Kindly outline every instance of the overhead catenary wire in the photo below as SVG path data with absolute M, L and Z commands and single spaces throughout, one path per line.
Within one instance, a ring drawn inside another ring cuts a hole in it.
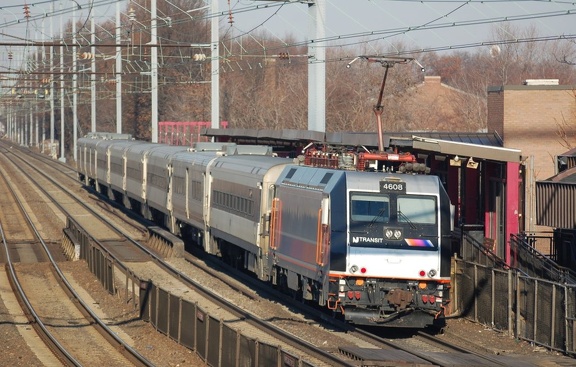
M 460 21 L 445 23 L 435 27 L 419 25 L 396 28 L 388 30 L 386 29 L 372 31 L 349 33 L 336 36 L 330 36 L 323 39 L 314 40 L 317 42 L 327 42 L 344 39 L 362 37 L 369 37 L 375 35 L 396 32 L 400 32 L 404 34 L 418 30 L 428 30 L 461 26 L 479 25 L 492 23 L 496 22 L 537 19 L 553 16 L 567 15 L 571 15 L 575 8 L 571 11 L 565 12 L 562 11 L 545 13 L 503 16 L 502 17 L 478 19 L 470 21 Z M 283 3 L 281 2 L 272 4 L 247 6 L 242 8 L 233 8 L 234 13 L 240 13 L 259 10 L 264 8 L 268 9 L 274 7 L 281 8 Z M 217 14 L 206 14 L 201 19 L 208 20 L 215 16 L 222 17 L 227 16 L 226 12 L 220 12 Z M 110 4 L 112 0 L 95 1 L 94 6 L 105 4 Z M 485 3 L 478 1 L 466 1 L 465 4 L 475 3 L 480 4 Z M 251 32 L 265 23 L 264 21 L 258 26 L 243 34 Z M 435 1 L 420 1 L 424 4 L 435 3 Z M 439 17 L 442 19 L 450 14 L 445 14 Z M 53 15 L 60 15 L 55 11 Z M 6 26 L 10 25 L 10 22 L 3 25 Z M 223 37 L 223 41 L 227 41 L 226 37 Z M 242 35 L 234 35 L 234 37 L 239 37 Z M 495 3 L 495 1 L 489 1 L 489 3 Z M 131 4 L 138 6 L 136 2 Z M 565 3 L 563 2 L 552 2 L 555 3 Z M 293 6 L 299 5 L 290 3 Z
M 407 55 L 417 53 L 448 51 L 481 47 L 487 45 L 546 41 L 553 40 L 573 40 L 573 35 L 555 34 L 551 32 L 546 36 L 521 39 L 512 38 L 503 40 L 461 43 L 440 42 L 428 47 L 409 47 L 399 50 L 390 40 L 398 36 L 407 37 L 418 32 L 431 32 L 461 28 L 466 30 L 474 26 L 522 21 L 542 20 L 557 17 L 572 17 L 576 12 L 576 7 L 572 9 L 530 13 L 521 6 L 523 14 L 503 15 L 496 17 L 485 16 L 481 9 L 487 4 L 498 4 L 504 1 L 494 0 L 447 1 L 433 0 L 429 1 L 393 0 L 393 2 L 422 4 L 431 10 L 431 5 L 440 3 L 454 5 L 451 10 L 436 13 L 434 17 L 427 21 L 419 24 L 371 30 L 365 27 L 363 31 L 329 36 L 319 39 L 284 42 L 276 35 L 278 42 L 263 41 L 255 35 L 255 31 L 266 28 L 282 15 L 282 10 L 290 6 L 303 6 L 297 2 L 285 3 L 281 2 L 265 3 L 250 2 L 246 5 L 238 2 L 230 8 L 215 14 L 204 12 L 195 17 L 188 16 L 180 18 L 187 11 L 167 1 L 168 6 L 160 16 L 164 18 L 171 18 L 171 22 L 159 22 L 159 28 L 182 25 L 197 20 L 206 21 L 218 16 L 224 21 L 230 17 L 230 12 L 234 15 L 260 11 L 264 9 L 272 10 L 273 14 L 248 30 L 241 30 L 237 21 L 228 26 L 228 33 L 221 38 L 222 49 L 226 50 L 222 57 L 227 57 L 227 63 L 257 54 L 269 56 L 288 49 L 308 46 L 313 42 L 322 47 L 337 49 L 367 44 L 374 52 L 385 52 L 377 43 L 384 40 L 396 52 L 389 55 Z M 44 20 L 48 17 L 68 14 L 72 11 L 67 7 L 52 12 L 40 10 L 42 6 L 54 2 L 49 0 L 30 3 L 31 15 L 26 25 L 26 35 L 30 34 L 30 27 L 37 28 L 37 21 Z M 115 4 L 118 0 L 75 0 L 84 11 L 92 12 L 96 9 Z M 453 21 L 442 21 L 452 16 L 465 6 L 474 4 L 475 12 L 484 16 Z M 27 44 L 16 54 L 9 70 L 17 70 L 25 66 L 28 58 L 26 50 Z M 139 32 L 141 39 L 150 36 L 149 18 L 137 20 L 135 31 Z M 99 24 L 100 31 L 98 43 L 110 42 L 115 37 Z M 187 44 L 172 43 L 171 39 L 158 37 L 162 47 L 190 48 Z M 136 58 L 146 59 L 146 45 L 139 41 L 138 47 L 132 55 Z M 575 2 L 561 1 L 537 1 L 535 2 L 558 4 L 573 6 Z M 87 47 L 85 30 L 78 30 L 83 48 Z M 14 19 L 2 23 L 6 26 L 25 24 Z M 71 42 L 64 37 L 62 41 L 68 53 L 71 49 Z M 19 10 L 20 5 L 0 6 L 1 9 Z M 246 36 L 253 40 L 252 46 L 247 47 L 243 40 Z M 303 58 L 292 61 L 296 63 L 318 62 Z M 180 65 L 188 61 L 178 49 Z M 175 61 L 179 59 L 164 54 L 162 59 Z M 228 71 L 240 71 L 243 67 L 241 63 Z M 344 58 L 329 58 L 324 62 L 336 62 Z M 70 68 L 68 59 L 63 66 L 58 64 L 54 67 Z M 384 2 L 372 1 L 381 10 Z M 143 10 L 145 15 L 149 13 L 148 9 L 133 2 Z M 103 57 L 105 51 L 99 48 L 97 52 Z M 24 36 L 24 41 L 30 41 L 28 36 Z M 48 45 L 49 41 L 43 40 L 43 44 Z M 5 33 L 5 37 L 13 37 Z M 123 13 L 124 18 L 129 15 Z
M 330 36 L 323 39 L 316 39 L 315 42 L 320 42 L 324 43 L 356 38 L 377 37 L 372 40 L 363 40 L 359 42 L 350 42 L 347 44 L 340 44 L 330 45 L 327 47 L 337 47 L 350 46 L 356 44 L 364 44 L 367 42 L 371 42 L 401 34 L 406 34 L 417 31 L 430 30 L 478 25 L 500 22 L 509 22 L 519 20 L 537 19 L 554 16 L 571 15 L 572 11 L 564 12 L 560 11 L 558 12 L 553 12 L 534 14 L 505 16 L 497 18 L 491 18 L 477 19 L 470 21 L 452 22 L 433 25 L 429 24 L 410 26 L 404 28 L 386 29 Z M 262 8 L 263 6 L 258 5 L 256 6 L 234 9 L 235 12 L 253 11 Z M 309 44 L 306 41 L 287 45 L 289 47 Z M 95 2 L 95 4 L 109 4 L 111 1 L 104 1 L 100 0 Z M 214 15 L 208 14 L 201 19 L 209 19 Z M 264 6 L 267 8 L 274 6 L 274 4 Z M 142 31 L 148 31 L 147 27 L 143 27 Z M 449 14 L 445 14 L 437 19 L 443 18 Z M 234 35 L 234 39 L 242 36 L 240 35 Z M 225 36 L 223 38 L 224 43 L 228 41 Z M 224 12 L 218 14 L 223 17 Z M 384 37 L 377 38 L 380 34 Z M 252 30 L 245 33 L 250 34 Z

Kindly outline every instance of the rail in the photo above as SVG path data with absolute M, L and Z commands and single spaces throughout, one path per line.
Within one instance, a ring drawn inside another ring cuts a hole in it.
M 99 317 L 75 290 L 73 285 L 67 279 L 35 225 L 25 209 L 25 203 L 14 194 L 14 198 L 28 224 L 32 230 L 48 260 L 54 273 L 56 279 L 62 286 L 63 291 L 67 293 L 68 297 L 73 300 L 79 310 L 98 333 L 122 355 L 129 361 L 136 366 L 152 366 L 153 364 L 123 340 L 108 326 L 106 322 Z M 40 316 L 36 314 L 30 302 L 27 298 L 14 272 L 11 262 L 9 260 L 9 275 L 11 280 L 17 289 L 17 293 L 23 301 L 34 320 L 34 326 L 39 325 L 39 334 L 46 335 L 48 344 L 65 363 L 79 367 L 81 363 L 75 359 L 48 329 L 42 321 Z M 52 203 L 65 213 L 67 212 L 61 204 L 54 202 L 53 196 L 49 194 L 49 190 L 45 187 L 37 186 L 42 193 L 52 200 Z M 23 171 L 21 166 L 18 166 L 22 174 L 31 182 L 36 182 L 29 173 Z M 4 248 L 8 249 L 4 237 L 3 231 L 0 227 Z M 51 180 L 54 185 L 65 191 L 67 190 L 55 181 Z M 6 183 L 11 192 L 14 192 L 13 184 L 7 181 Z M 9 153 L 21 160 L 21 157 L 10 151 Z M 10 260 L 8 250 L 6 250 L 7 258 Z M 44 173 L 41 174 L 46 177 Z

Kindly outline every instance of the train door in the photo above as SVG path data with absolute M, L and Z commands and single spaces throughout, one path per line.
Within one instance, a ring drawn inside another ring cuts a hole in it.
M 190 182 L 191 178 L 190 176 L 189 167 L 186 167 L 185 174 L 185 213 L 187 219 L 191 218 L 190 217 L 190 188 Z
M 329 258 L 330 230 L 330 197 L 327 195 L 322 198 L 320 211 L 318 221 L 319 219 L 318 228 L 316 250 L 316 263 L 319 267 L 323 267 L 328 264 Z
M 142 177 L 142 185 L 141 194 L 142 202 L 146 202 L 147 196 L 147 166 L 148 156 L 149 152 L 144 152 L 141 162 L 142 163 L 141 167 Z
M 111 150 L 109 145 L 106 149 L 106 182 L 109 186 L 110 185 L 111 179 Z
M 167 166 L 167 180 L 168 178 L 166 197 L 166 205 L 167 215 L 169 223 L 168 224 L 170 229 L 172 233 L 176 233 L 176 220 L 174 216 L 173 205 L 174 180 L 173 172 L 174 172 L 173 166 L 171 162 Z
M 216 158 L 207 163 L 206 170 L 203 174 L 204 189 L 203 206 L 204 230 L 205 235 L 204 238 L 204 250 L 211 254 L 216 253 L 212 250 L 217 248 L 216 240 L 212 237 L 210 229 L 211 225 L 210 221 L 211 217 L 211 190 L 213 179 L 211 172 L 212 166 L 215 164 Z
M 274 228 L 273 223 L 277 217 L 277 213 L 275 212 L 276 188 L 276 184 L 270 184 L 267 189 L 266 200 L 262 201 L 263 211 L 267 219 L 264 225 L 263 229 L 263 233 L 266 237 L 266 240 L 262 242 L 266 249 L 266 254 L 271 246 L 275 248 L 275 244 L 271 241 L 274 239 L 272 232 Z
M 125 148 L 122 155 L 123 170 L 122 185 L 122 189 L 125 193 L 127 190 L 127 176 L 128 172 L 127 163 L 127 156 L 126 149 L 128 148 Z
M 166 168 L 167 168 L 167 176 L 168 183 L 167 181 L 166 203 L 166 209 L 169 215 L 172 216 L 173 210 L 172 200 L 173 190 L 173 167 L 171 163 L 169 163 Z
M 95 145 L 92 149 L 93 165 L 94 172 L 92 177 L 94 177 L 95 188 L 97 192 L 101 192 L 100 189 L 99 184 L 98 165 L 98 153 Z

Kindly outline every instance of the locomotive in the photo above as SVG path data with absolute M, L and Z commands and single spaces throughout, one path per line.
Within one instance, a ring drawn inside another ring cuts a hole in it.
M 197 143 L 193 148 L 150 143 L 132 140 L 107 140 L 81 137 L 78 141 L 78 177 L 85 184 L 179 236 L 186 242 L 202 247 L 207 253 L 221 257 L 265 281 L 294 295 L 328 309 L 354 324 L 418 328 L 443 325 L 450 292 L 451 233 L 453 224 L 453 208 L 438 176 L 423 174 L 429 171 L 411 155 L 381 153 L 384 163 L 372 154 L 364 155 L 349 151 L 330 152 L 314 146 L 305 148 L 305 154 L 294 159 L 276 157 L 270 147 L 237 145 L 232 143 Z

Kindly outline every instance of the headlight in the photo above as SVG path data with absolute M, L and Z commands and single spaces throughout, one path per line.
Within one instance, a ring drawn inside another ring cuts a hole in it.
M 403 233 L 401 229 L 398 229 L 388 228 L 384 230 L 384 235 L 386 238 L 387 239 L 394 240 L 398 240 L 402 239 L 403 235 Z

